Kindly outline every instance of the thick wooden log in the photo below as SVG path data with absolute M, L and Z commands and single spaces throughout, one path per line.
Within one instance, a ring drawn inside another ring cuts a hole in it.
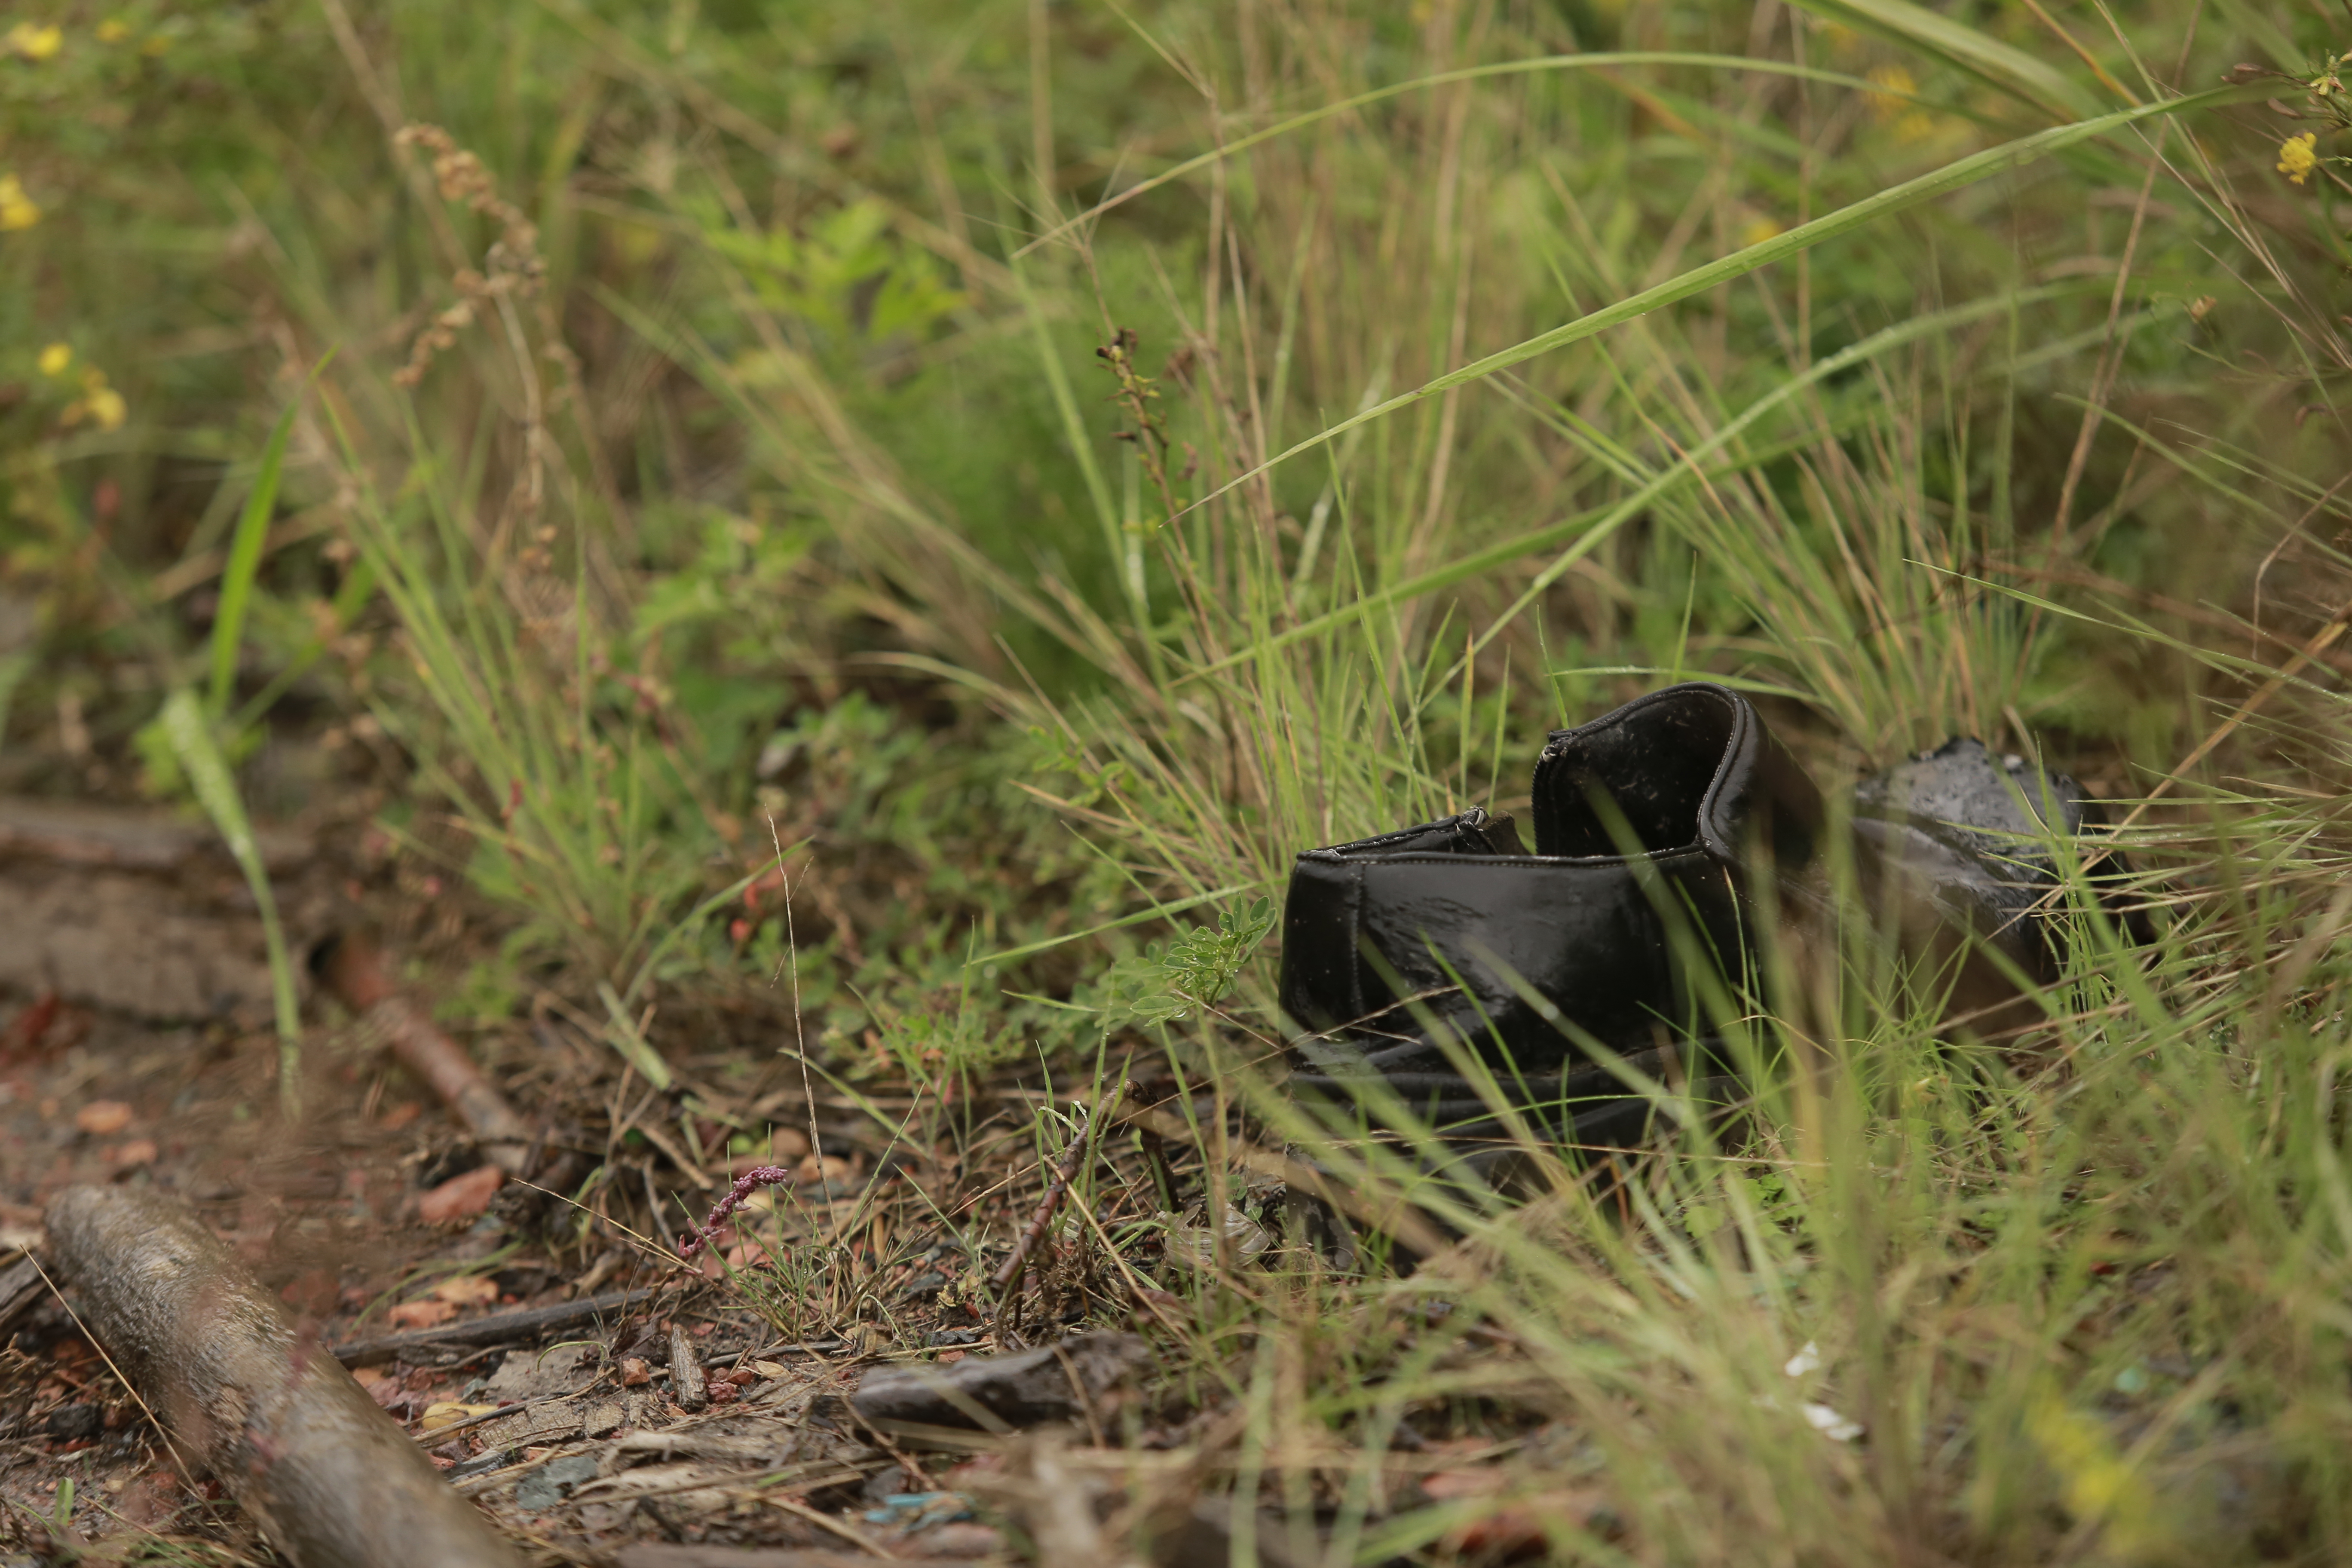
M 446 1568 L 520 1568 L 520 1560 L 324 1347 L 299 1337 L 280 1303 L 186 1207 L 151 1193 L 88 1185 L 67 1188 L 50 1202 L 44 1220 L 58 1270 L 79 1301 L 83 1319 L 169 1432 L 185 1462 L 205 1468 L 254 1516 L 267 1540 L 297 1568 L 382 1568 L 428 1563 Z

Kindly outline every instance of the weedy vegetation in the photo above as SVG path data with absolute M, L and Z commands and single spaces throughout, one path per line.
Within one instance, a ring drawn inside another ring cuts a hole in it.
M 767 1088 L 836 1094 L 929 1171 L 920 1203 L 777 1199 L 730 1277 L 787 1334 L 918 1351 L 880 1281 L 920 1249 L 973 1304 L 1072 1139 L 1097 1137 L 1021 1312 L 1142 1326 L 1161 1353 L 1151 1393 L 1085 1442 L 1108 1554 L 1149 1553 L 1196 1497 L 1235 1494 L 1236 1563 L 2331 1562 L 2352 1543 L 2352 1243 L 2347 537 L 2347 14 L 2322 4 L 1614 0 L 951 5 L 150 3 L 59 8 L 0 37 L 0 404 L 8 786 L 187 797 L 227 831 L 358 791 L 404 888 L 464 882 L 497 933 L 454 998 L 492 1024 L 550 991 L 610 1050 L 591 1099 L 654 1092 L 674 1136 L 750 1152 L 769 1131 L 677 1064 L 722 1053 Z M 1771 948 L 1751 993 L 1713 999 L 1755 1096 L 1727 1131 L 1662 1083 L 1657 1157 L 1595 1172 L 1530 1141 L 1514 1199 L 1418 1178 L 1411 1126 L 1372 1146 L 1284 1102 L 1271 932 L 1294 851 L 1517 796 L 1544 731 L 1699 673 L 1752 693 L 1826 786 L 1959 732 L 2068 768 L 2105 798 L 2159 935 L 2134 949 L 2074 870 L 2070 969 L 2022 1037 L 1946 1040 L 1863 924 L 1822 952 Z M 1444 1226 L 1412 1268 L 1334 1267 L 1286 1226 L 1261 1157 L 1289 1143 L 1377 1201 L 1404 1187 Z M 600 1212 L 674 1234 L 686 1198 L 616 1165 Z M 1110 1123 L 1121 1079 L 1158 1076 L 1188 1128 Z

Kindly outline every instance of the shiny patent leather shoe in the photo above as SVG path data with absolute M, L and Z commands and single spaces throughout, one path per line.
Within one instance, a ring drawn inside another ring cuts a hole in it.
M 1495 1131 L 1487 1102 L 1436 1042 L 1446 1036 L 1480 1058 L 1504 1095 L 1550 1133 L 1574 1142 L 1622 1146 L 1640 1139 L 1650 1110 L 1606 1058 L 1670 1083 L 1715 1073 L 1688 1046 L 1706 1033 L 1701 967 L 1738 986 L 1759 920 L 1748 879 L 1759 871 L 1793 880 L 1813 861 L 1824 816 L 1817 791 L 1746 700 L 1720 685 L 1690 682 L 1652 693 L 1586 725 L 1552 733 L 1536 766 L 1530 814 L 1536 852 L 1525 853 L 1512 822 L 1479 811 L 1298 856 L 1285 911 L 1280 993 L 1283 1008 L 1306 1029 L 1291 1091 L 1345 1102 L 1350 1084 L 1375 1079 L 1448 1137 Z
M 2016 754 L 1997 758 L 1977 739 L 1955 738 L 1857 784 L 1854 795 L 1856 864 L 1874 914 L 1940 994 L 1948 1026 L 1994 1036 L 2028 1026 L 2042 1016 L 2029 993 L 2059 980 L 2067 954 L 2065 909 L 2052 837 L 2083 838 L 2105 822 L 2102 809 L 2071 775 L 2039 769 Z M 2085 859 L 2096 859 L 2090 878 L 2122 933 L 2136 944 L 2153 940 L 2152 923 L 2120 889 L 2130 869 L 2119 849 L 2085 847 Z

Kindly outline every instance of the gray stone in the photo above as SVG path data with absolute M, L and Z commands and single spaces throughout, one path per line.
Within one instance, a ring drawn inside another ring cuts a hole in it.
M 543 1510 L 556 1506 L 575 1484 L 595 1478 L 600 1463 L 595 1455 L 581 1454 L 557 1458 L 520 1479 L 516 1492 L 516 1505 L 525 1510 Z
M 1074 1337 L 1060 1344 L 1013 1354 L 969 1357 L 950 1366 L 924 1363 L 867 1373 L 850 1404 L 864 1419 L 950 1427 L 983 1427 L 994 1424 L 1013 1428 L 1076 1418 L 1095 1399 L 1150 1360 L 1148 1343 L 1131 1333 L 1097 1332 Z

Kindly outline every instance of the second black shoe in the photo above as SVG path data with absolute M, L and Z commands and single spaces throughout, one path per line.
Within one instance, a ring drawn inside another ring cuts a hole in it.
M 1746 699 L 1720 685 L 1690 682 L 1649 694 L 1583 726 L 1552 733 L 1535 768 L 1530 814 L 1536 852 L 1524 851 L 1512 821 L 1475 812 L 1298 856 L 1285 911 L 1280 997 L 1286 1012 L 1307 1029 L 1292 1090 L 1345 1100 L 1350 1083 L 1376 1078 L 1440 1131 L 1464 1137 L 1494 1131 L 1486 1101 L 1436 1041 L 1447 1035 L 1484 1060 L 1504 1094 L 1554 1136 L 1615 1146 L 1639 1140 L 1650 1108 L 1586 1047 L 1595 1042 L 1660 1080 L 1710 1072 L 1687 1049 L 1705 1031 L 1698 966 L 1736 984 L 1757 932 L 1750 868 L 1793 879 L 1813 861 L 1823 817 L 1820 795 Z
M 2044 1016 L 2030 993 L 2059 980 L 2067 953 L 2067 922 L 2053 837 L 2081 841 L 2085 858 L 2098 861 L 2090 878 L 2122 934 L 2137 944 L 2154 939 L 2150 920 L 2122 889 L 2131 871 L 2121 851 L 2089 838 L 2104 822 L 2102 808 L 2072 776 L 2038 768 L 2019 755 L 1996 758 L 1979 740 L 1957 737 L 1858 784 L 1854 793 L 1856 866 L 1877 923 L 1895 931 L 1902 950 L 1916 963 L 1949 1027 L 1998 1037 L 2032 1025 Z

